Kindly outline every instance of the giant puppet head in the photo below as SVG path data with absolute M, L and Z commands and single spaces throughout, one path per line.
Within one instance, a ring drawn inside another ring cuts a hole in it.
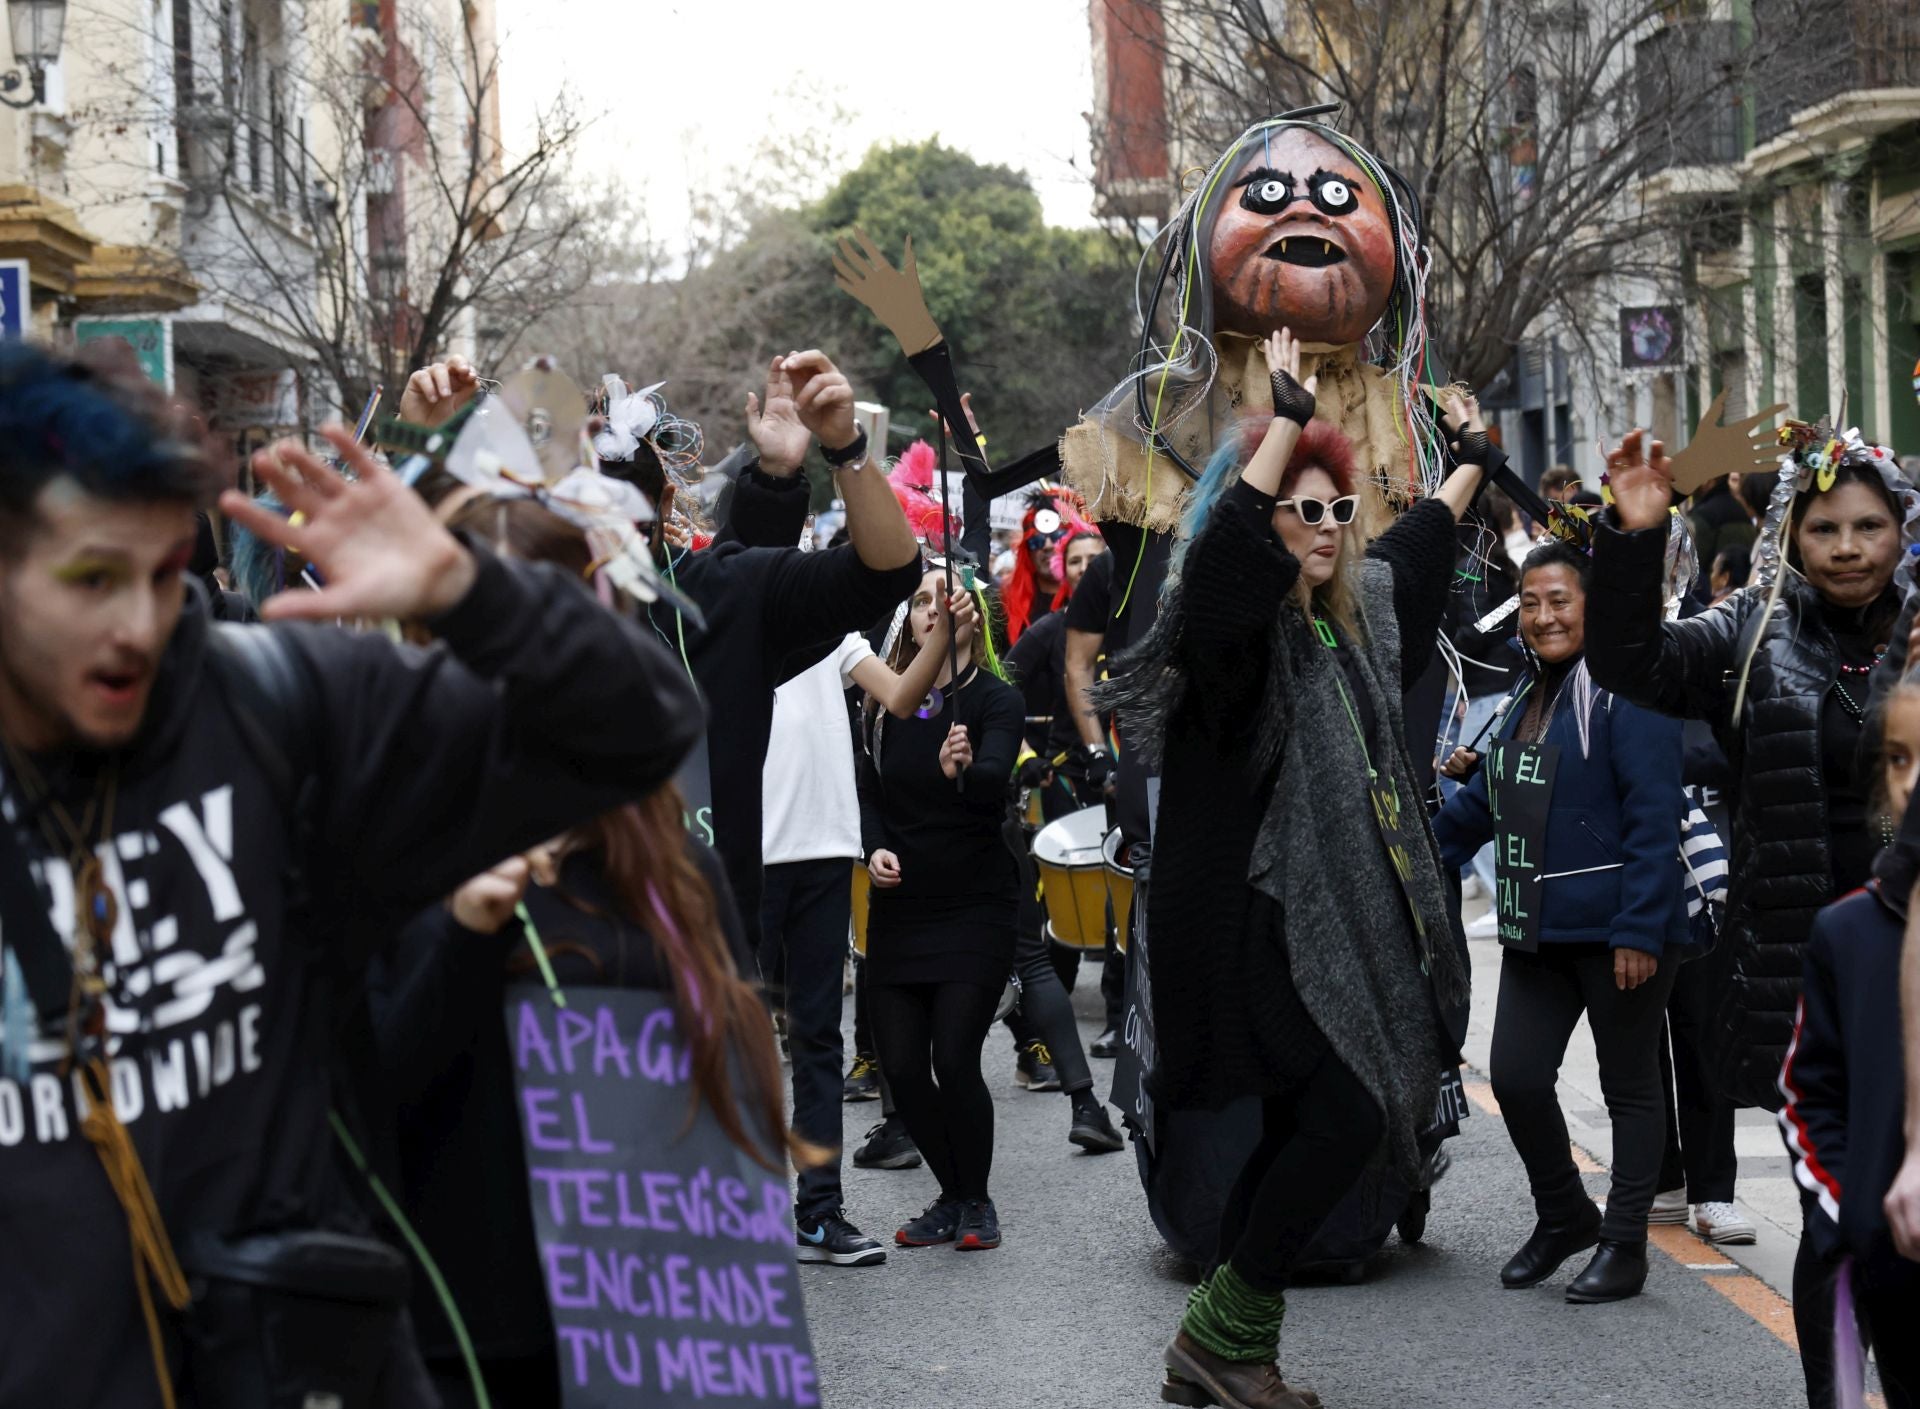
M 1394 230 L 1385 192 L 1352 155 L 1312 126 L 1296 123 L 1242 144 L 1231 154 L 1222 195 L 1212 203 L 1213 223 L 1206 247 L 1217 329 L 1261 337 L 1286 325 L 1304 342 L 1343 345 L 1359 342 L 1380 320 L 1394 291 L 1396 274 Z
M 1091 516 L 1174 531 L 1187 490 L 1239 415 L 1267 410 L 1272 402 L 1261 338 L 1289 326 L 1307 347 L 1302 373 L 1319 377 L 1319 416 L 1340 428 L 1354 447 L 1357 468 L 1370 486 L 1399 502 L 1437 487 L 1445 462 L 1426 392 L 1438 379 L 1428 365 L 1423 288 L 1427 265 L 1418 200 L 1407 181 L 1365 148 L 1329 126 L 1286 113 L 1254 124 L 1216 158 L 1161 235 L 1165 247 L 1158 273 L 1142 292 L 1143 333 L 1132 370 L 1062 441 L 1067 480 L 1085 497 Z

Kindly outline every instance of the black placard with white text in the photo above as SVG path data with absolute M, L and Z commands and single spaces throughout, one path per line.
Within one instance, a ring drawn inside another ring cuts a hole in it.
M 1487 794 L 1494 825 L 1497 916 L 1501 943 L 1529 952 L 1538 951 L 1547 826 L 1559 755 L 1558 747 L 1540 744 L 1520 744 L 1503 740 L 1492 745 L 1488 761 Z

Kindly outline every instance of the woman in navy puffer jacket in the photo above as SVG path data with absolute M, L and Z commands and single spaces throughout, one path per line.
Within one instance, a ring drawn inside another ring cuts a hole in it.
M 1438 813 L 1434 825 L 1446 864 L 1462 864 L 1486 841 L 1494 840 L 1504 955 L 1491 1058 L 1491 1079 L 1509 1131 L 1528 1171 L 1538 1219 L 1534 1233 L 1500 1274 L 1508 1288 L 1533 1287 L 1579 1251 L 1600 1247 L 1566 1292 L 1570 1302 L 1610 1302 L 1639 1293 L 1646 1276 L 1646 1221 L 1659 1176 L 1665 1126 L 1659 1055 L 1664 1011 L 1688 932 L 1680 855 L 1682 732 L 1680 724 L 1594 689 L 1583 664 L 1588 559 L 1564 544 L 1535 548 L 1520 569 L 1520 627 L 1531 665 L 1505 703 L 1489 750 L 1493 759 Z M 1554 1089 L 1567 1044 L 1583 1011 L 1594 1033 L 1602 1087 L 1614 1131 L 1614 1175 L 1604 1218 L 1582 1186 Z M 1447 765 L 1456 775 L 1478 764 L 1478 757 L 1461 751 Z

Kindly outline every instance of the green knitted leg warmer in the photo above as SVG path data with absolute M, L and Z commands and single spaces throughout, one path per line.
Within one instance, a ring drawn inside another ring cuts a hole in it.
M 1190 1295 L 1181 1328 L 1204 1349 L 1231 1362 L 1265 1362 L 1274 1359 L 1285 1310 L 1285 1294 L 1261 1292 L 1249 1285 L 1228 1262 Z

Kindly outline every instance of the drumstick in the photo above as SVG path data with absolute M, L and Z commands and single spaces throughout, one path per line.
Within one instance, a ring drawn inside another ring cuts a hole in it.
M 953 621 L 950 604 L 954 591 L 952 548 L 952 523 L 949 502 L 947 467 L 947 427 L 944 417 L 939 419 L 939 462 L 941 486 L 941 511 L 944 543 L 943 564 L 945 600 L 943 604 L 948 613 L 949 629 L 949 692 L 955 700 L 955 716 L 957 720 L 957 691 L 959 686 L 957 660 L 957 624 Z M 964 794 L 966 770 L 963 766 L 955 771 L 956 790 Z

